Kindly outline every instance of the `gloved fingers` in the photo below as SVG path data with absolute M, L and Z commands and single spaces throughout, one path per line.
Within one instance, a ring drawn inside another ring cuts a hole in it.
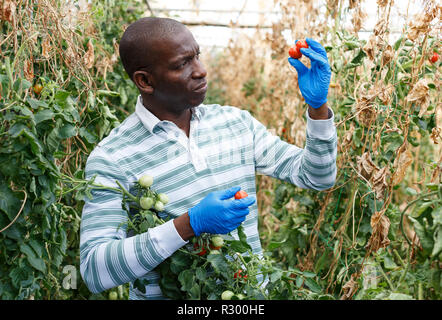
M 222 200 L 226 200 L 231 198 L 242 188 L 239 186 L 235 186 L 233 187 L 228 189 L 220 192 L 219 199 Z
M 300 50 L 302 54 L 308 57 L 313 62 L 319 62 L 319 64 L 324 65 L 328 65 L 328 60 L 325 58 L 319 53 L 310 48 L 301 48 Z
M 296 70 L 298 74 L 298 76 L 302 76 L 304 74 L 308 71 L 308 69 L 300 60 L 289 57 L 288 60 L 288 61 Z
M 315 51 L 320 54 L 324 57 L 328 59 L 327 57 L 327 53 L 325 49 L 320 43 L 316 41 L 311 38 L 306 38 L 306 41 L 310 48 L 311 48 Z
M 234 199 L 231 203 L 232 208 L 237 209 L 245 209 L 255 203 L 256 199 L 254 196 L 248 196 L 246 197 L 241 199 L 235 200 Z

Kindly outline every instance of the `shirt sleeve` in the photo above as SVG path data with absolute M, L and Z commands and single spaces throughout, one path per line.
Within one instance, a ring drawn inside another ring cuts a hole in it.
M 324 120 L 315 120 L 311 119 L 306 110 L 307 123 L 305 148 L 301 148 L 283 141 L 277 136 L 270 133 L 263 124 L 250 115 L 248 111 L 244 111 L 249 122 L 250 127 L 253 133 L 255 168 L 256 172 L 283 180 L 305 189 L 326 190 L 334 185 L 336 177 L 337 135 L 334 123 L 334 112 L 329 108 L 329 118 Z
M 187 242 L 182 239 L 177 232 L 172 220 L 167 222 L 144 233 L 127 238 L 125 224 L 128 218 L 127 212 L 122 208 L 122 195 L 119 191 L 92 189 L 92 200 L 86 197 L 83 209 L 80 231 L 80 273 L 90 291 L 97 293 L 119 285 L 133 281 L 149 272 Z M 90 179 L 96 174 L 95 183 L 117 188 L 116 179 L 129 191 L 129 183 L 117 164 L 111 160 L 98 146 L 91 154 L 88 159 L 85 172 L 86 179 Z

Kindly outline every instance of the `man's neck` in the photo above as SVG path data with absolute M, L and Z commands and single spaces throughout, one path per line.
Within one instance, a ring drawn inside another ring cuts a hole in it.
M 162 121 L 166 120 L 175 123 L 179 128 L 185 132 L 187 137 L 189 137 L 190 127 L 190 122 L 192 114 L 191 109 L 186 109 L 179 113 L 174 113 L 166 111 L 168 110 L 162 109 L 158 110 L 157 108 L 151 106 L 147 107 L 143 102 L 144 107 L 157 117 L 158 119 Z

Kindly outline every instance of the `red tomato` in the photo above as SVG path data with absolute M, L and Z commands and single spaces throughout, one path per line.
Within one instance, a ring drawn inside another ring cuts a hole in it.
M 308 45 L 305 40 L 300 40 L 296 43 L 296 47 L 300 50 L 302 48 L 308 48 Z
M 248 195 L 245 191 L 241 190 L 237 192 L 234 197 L 236 198 L 234 199 L 241 199 L 247 197 Z
M 202 256 L 206 254 L 207 252 L 206 247 L 205 249 L 204 245 L 198 253 L 195 253 L 200 256 Z M 199 248 L 200 248 L 198 243 L 195 243 L 193 247 L 194 247 L 195 250 Z
M 234 273 L 234 278 L 236 279 L 237 278 L 241 278 L 242 277 L 241 272 L 242 274 L 242 269 L 239 269 L 238 271 Z
M 429 59 L 431 63 L 433 63 L 437 62 L 439 57 L 437 52 L 434 52 L 432 57 Z
M 299 48 L 295 46 L 296 47 L 291 47 L 289 50 L 289 54 L 291 58 L 297 59 L 301 58 L 302 54 L 299 49 Z
M 44 87 L 40 84 L 35 84 L 33 88 L 33 90 L 37 95 L 40 94 L 43 88 Z
M 239 278 L 243 278 L 241 279 L 247 280 L 247 275 L 243 275 L 242 272 L 244 270 L 240 269 L 238 271 L 234 273 L 234 279 Z

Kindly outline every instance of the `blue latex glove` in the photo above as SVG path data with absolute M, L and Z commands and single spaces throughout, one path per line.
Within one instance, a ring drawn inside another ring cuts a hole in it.
M 241 188 L 238 186 L 226 190 L 216 191 L 209 194 L 199 203 L 188 211 L 191 226 L 194 231 L 194 235 L 199 236 L 202 232 L 214 234 L 226 234 L 237 228 L 245 219 L 247 214 L 249 213 L 249 206 L 255 202 L 255 198 L 251 196 L 242 199 L 234 200 L 227 200 L 234 196 Z
M 318 108 L 327 102 L 327 96 L 331 75 L 331 71 L 326 52 L 323 46 L 318 42 L 308 37 L 306 40 L 309 48 L 300 48 L 301 53 L 311 59 L 311 69 L 307 68 L 300 60 L 289 57 L 288 60 L 291 65 L 297 70 L 299 87 L 302 95 L 304 98 L 307 104 L 316 109 Z

